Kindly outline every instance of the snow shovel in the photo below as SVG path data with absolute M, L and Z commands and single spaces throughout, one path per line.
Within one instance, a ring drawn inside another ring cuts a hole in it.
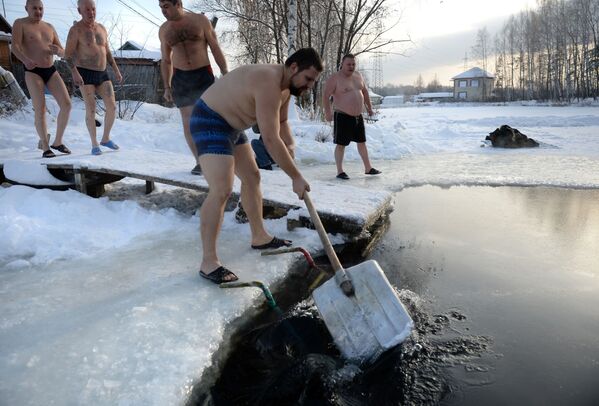
M 335 272 L 335 276 L 313 291 L 313 298 L 319 312 L 339 350 L 346 359 L 360 364 L 373 362 L 385 351 L 403 342 L 409 335 L 413 326 L 413 321 L 402 304 L 376 261 L 370 260 L 344 270 L 339 261 L 318 215 L 307 192 L 304 192 L 304 199 L 312 220 Z

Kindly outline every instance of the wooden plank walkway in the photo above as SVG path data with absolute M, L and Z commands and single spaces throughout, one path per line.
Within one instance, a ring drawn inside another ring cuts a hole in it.
M 134 178 L 146 181 L 148 185 L 155 182 L 205 192 L 209 189 L 204 177 L 189 173 L 194 161 L 187 155 L 165 152 L 150 152 L 146 150 L 122 150 L 116 151 L 108 151 L 99 156 L 84 154 L 61 155 L 51 159 L 40 159 L 38 154 L 28 153 L 9 159 L 14 160 L 20 159 L 31 162 L 38 162 L 50 169 L 60 169 L 74 172 L 78 189 L 85 188 L 85 177 L 95 173 Z M 325 226 L 329 232 L 339 232 L 355 236 L 367 230 L 389 211 L 391 206 L 391 192 L 367 189 L 346 185 L 341 185 L 337 182 L 310 181 L 312 191 L 311 195 Z M 292 191 L 290 179 L 282 170 L 261 171 L 263 197 L 265 206 L 271 206 L 288 215 L 289 227 L 309 224 L 309 215 L 303 204 Z M 233 198 L 239 199 L 240 183 L 236 177 L 233 189 Z M 0 157 L 0 165 L 8 160 Z

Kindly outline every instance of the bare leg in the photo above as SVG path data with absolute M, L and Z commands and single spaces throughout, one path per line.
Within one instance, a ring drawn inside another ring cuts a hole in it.
M 86 115 L 85 119 L 87 128 L 91 139 L 92 147 L 99 147 L 99 145 L 96 136 L 95 113 L 96 109 L 95 90 L 95 85 L 84 85 L 80 87 L 80 89 L 85 103 L 86 111 Z
M 249 221 L 252 236 L 251 245 L 260 245 L 268 243 L 274 238 L 264 229 L 263 214 L 263 206 L 262 195 L 260 185 L 260 173 L 254 158 L 253 150 L 249 144 L 242 144 L 234 148 L 235 166 L 235 174 L 241 179 L 241 200 Z
M 47 84 L 47 86 L 51 93 L 54 97 L 58 104 L 60 109 L 57 119 L 57 125 L 55 139 L 52 145 L 57 146 L 63 144 L 63 137 L 65 129 L 67 125 L 71 109 L 71 100 L 65 85 L 58 72 L 55 72 Z
M 337 174 L 339 174 L 343 172 L 343 168 L 342 166 L 344 155 L 345 146 L 341 145 L 336 145 L 334 154 L 335 158 L 335 161 L 337 169 Z
M 192 136 L 190 128 L 190 120 L 193 110 L 194 106 L 192 104 L 191 106 L 187 106 L 179 108 L 181 116 L 184 134 L 187 144 L 195 159 L 197 164 L 199 164 L 199 159 L 196 147 L 194 142 Z
M 116 105 L 112 82 L 106 81 L 98 86 L 98 93 L 101 97 L 103 101 L 105 109 L 105 115 L 103 135 L 101 142 L 104 143 L 108 142 L 110 139 L 110 132 L 114 124 L 116 116 Z M 95 124 L 95 115 L 94 117 L 94 126 Z
M 369 172 L 372 168 L 371 164 L 369 160 L 368 151 L 365 142 L 361 143 L 357 143 L 357 149 L 360 156 L 363 162 L 365 168 L 365 172 Z
M 234 157 L 226 155 L 205 154 L 201 156 L 200 160 L 204 175 L 209 185 L 209 192 L 200 209 L 200 230 L 203 249 L 202 261 L 199 269 L 206 274 L 208 274 L 217 269 L 221 265 L 217 255 L 216 244 L 223 220 L 225 205 L 232 190 L 234 175 Z
M 30 94 L 34 110 L 34 122 L 36 130 L 41 141 L 42 150 L 45 151 L 49 150 L 49 144 L 45 114 L 46 106 L 44 92 L 44 82 L 37 74 L 30 72 L 25 72 L 25 79 L 28 90 Z

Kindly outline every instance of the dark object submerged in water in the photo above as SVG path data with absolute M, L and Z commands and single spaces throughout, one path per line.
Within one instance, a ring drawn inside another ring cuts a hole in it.
M 449 365 L 468 364 L 469 360 L 478 357 L 487 350 L 489 343 L 485 337 L 461 336 L 444 339 L 439 335 L 451 326 L 452 322 L 462 322 L 460 315 L 430 315 L 419 309 L 417 304 L 408 297 L 403 297 L 414 318 L 416 334 L 400 345 L 382 354 L 374 364 L 360 367 L 347 363 L 341 358 L 323 321 L 319 318 L 316 307 L 308 302 L 302 302 L 296 308 L 273 323 L 263 325 L 247 333 L 242 337 L 220 372 L 220 376 L 210 388 L 196 386 L 186 406 L 297 405 L 365 406 L 376 405 L 437 405 L 446 395 L 454 390 L 451 383 L 444 378 L 442 370 Z
M 493 147 L 508 148 L 536 147 L 540 146 L 538 142 L 531 138 L 529 138 L 518 130 L 507 125 L 503 125 L 489 134 L 485 139 L 491 141 Z

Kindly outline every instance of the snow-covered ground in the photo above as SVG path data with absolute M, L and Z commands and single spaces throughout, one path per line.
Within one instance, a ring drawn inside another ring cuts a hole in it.
M 224 342 L 223 329 L 246 309 L 260 302 L 260 293 L 253 289 L 223 291 L 198 278 L 197 267 L 200 257 L 199 218 L 186 216 L 172 209 L 148 210 L 133 202 L 90 198 L 73 191 L 59 192 L 14 186 L 0 189 L 0 400 L 0 404 L 156 404 L 183 404 L 192 384 L 211 363 L 211 355 Z M 542 185 L 599 189 L 599 106 L 552 107 L 511 105 L 500 106 L 422 106 L 380 110 L 378 122 L 367 125 L 368 148 L 375 167 L 383 170 L 382 176 L 365 177 L 354 145 L 346 150 L 346 170 L 352 179 L 344 183 L 335 179 L 331 125 L 307 121 L 294 122 L 298 162 L 306 178 L 338 183 L 338 194 L 344 194 L 344 185 L 394 191 L 407 186 L 424 184 L 453 185 Z M 144 104 L 132 120 L 117 120 L 111 137 L 124 149 L 142 149 L 179 153 L 188 157 L 190 170 L 194 165 L 182 135 L 178 110 Z M 284 277 L 295 256 L 261 257 L 249 248 L 249 227 L 235 223 L 232 212 L 226 214 L 220 241 L 222 260 L 245 279 L 258 279 L 271 284 Z M 20 153 L 35 151 L 37 142 L 31 110 L 0 119 L 0 162 L 12 159 Z M 504 123 L 513 126 L 541 143 L 541 148 L 521 150 L 495 150 L 483 141 L 486 135 Z M 75 101 L 64 142 L 76 153 L 90 153 L 82 103 Z M 312 250 L 320 246 L 314 231 L 298 229 L 288 233 L 285 218 L 266 222 L 270 230 Z M 57 105 L 48 97 L 50 115 L 56 117 Z M 49 130 L 53 134 L 55 123 L 50 121 Z

